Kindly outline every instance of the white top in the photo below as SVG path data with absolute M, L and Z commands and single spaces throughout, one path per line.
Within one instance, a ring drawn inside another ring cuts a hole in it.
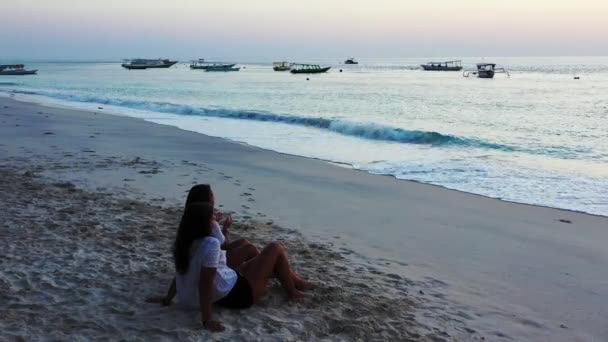
M 177 296 L 180 304 L 191 307 L 200 307 L 199 294 L 199 288 L 200 272 L 202 267 L 215 268 L 217 269 L 213 285 L 212 302 L 216 302 L 228 294 L 234 286 L 237 280 L 237 273 L 226 265 L 226 252 L 220 248 L 221 244 L 217 238 L 209 236 L 199 240 L 194 241 L 191 247 L 191 256 L 187 274 L 176 273 L 176 278 Z
M 213 221 L 212 227 L 211 236 L 214 237 L 220 241 L 220 246 L 224 244 L 225 240 L 225 236 L 223 234 L 220 226 L 217 221 Z

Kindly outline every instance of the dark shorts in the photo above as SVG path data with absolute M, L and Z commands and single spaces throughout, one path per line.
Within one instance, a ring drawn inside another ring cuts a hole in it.
M 253 304 L 253 295 L 251 287 L 247 279 L 242 276 L 243 275 L 238 274 L 237 280 L 234 286 L 230 292 L 224 297 L 215 303 L 221 306 L 232 309 L 243 309 L 251 307 Z

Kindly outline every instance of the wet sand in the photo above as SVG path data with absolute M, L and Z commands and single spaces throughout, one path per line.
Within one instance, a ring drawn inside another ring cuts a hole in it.
M 405 340 L 410 339 L 583 341 L 607 338 L 608 254 L 603 245 L 608 237 L 608 219 L 580 213 L 512 203 L 357 171 L 319 161 L 281 154 L 135 119 L 95 113 L 47 107 L 1 98 L 0 103 L 0 155 L 4 193 L 2 207 L 11 209 L 4 212 L 1 296 L 9 303 L 0 320 L 4 336 L 38 337 L 51 331 L 58 336 L 110 336 L 183 339 L 207 334 L 196 326 L 198 315 L 144 304 L 144 297 L 162 292 L 171 274 L 170 243 L 185 194 L 192 184 L 206 182 L 215 187 L 222 210 L 231 211 L 244 228 L 239 233 L 261 245 L 277 238 L 286 242 L 298 271 L 323 285 L 302 303 L 288 305 L 275 287 L 263 304 L 246 315 L 221 312 L 222 319 L 230 328 L 217 339 L 252 339 Z M 85 242 L 69 241 L 76 226 L 95 231 Z M 84 290 L 80 303 L 55 305 L 68 299 L 67 292 Z M 93 209 L 97 224 L 87 224 L 87 215 L 76 215 Z M 78 264 L 76 251 L 82 251 L 85 264 Z M 54 312 L 45 324 L 33 322 Z M 108 302 L 104 309 L 94 315 L 95 306 Z M 37 245 L 36 236 L 42 236 L 48 244 Z M 148 222 L 150 233 L 135 222 Z M 57 217 L 66 206 L 76 208 Z M 121 241 L 126 236 L 135 236 L 134 241 Z M 91 280 L 94 291 L 83 286 Z M 19 198 L 33 202 L 23 206 Z M 112 308 L 123 308 L 125 312 L 112 312 Z M 44 260 L 54 260 L 55 265 L 46 265 Z M 62 322 L 68 317 L 77 321 Z

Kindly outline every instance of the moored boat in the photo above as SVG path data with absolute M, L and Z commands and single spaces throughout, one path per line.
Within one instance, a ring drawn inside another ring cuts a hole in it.
M 29 70 L 23 69 L 26 67 L 22 64 L 17 64 L 13 65 L 0 65 L 0 75 L 11 75 L 15 76 L 30 75 L 36 74 L 38 70 Z
M 276 71 L 288 71 L 291 69 L 291 65 L 289 62 L 285 61 L 280 61 L 282 62 L 273 62 L 273 70 Z
M 191 62 L 190 67 L 191 69 L 196 70 L 206 70 L 210 68 L 216 68 L 214 69 L 223 68 L 227 68 L 225 69 L 233 68 L 235 64 L 233 63 L 211 62 L 206 61 L 203 59 L 198 59 L 200 60 L 195 60 Z
M 352 58 L 348 58 L 344 63 L 345 64 L 349 64 L 351 65 L 358 64 L 358 60 L 357 62 L 354 58 L 350 57 Z
M 324 73 L 328 71 L 332 67 L 320 67 L 319 65 L 311 64 L 294 64 L 296 63 L 292 64 L 290 72 L 296 74 L 305 74 Z
M 230 66 L 231 67 L 221 66 L 210 66 L 206 68 L 205 71 L 210 72 L 222 72 L 239 71 L 240 69 L 240 67 L 236 67 Z
M 429 62 L 426 64 L 422 64 L 421 66 L 424 70 L 429 71 L 459 71 L 463 68 L 460 60 L 453 60 L 455 61 L 433 62 Z
M 134 69 L 139 70 L 151 68 L 168 68 L 172 66 L 178 62 L 176 61 L 172 61 L 168 59 L 134 59 L 128 60 L 128 59 L 123 61 L 125 62 L 121 66 L 125 68 L 130 70 Z
M 510 76 L 509 72 L 503 68 L 496 68 L 496 63 L 477 63 L 477 70 L 468 70 L 463 72 L 463 77 L 468 77 L 472 75 L 477 75 L 478 78 L 483 78 L 490 79 L 494 77 L 496 73 L 505 73 Z

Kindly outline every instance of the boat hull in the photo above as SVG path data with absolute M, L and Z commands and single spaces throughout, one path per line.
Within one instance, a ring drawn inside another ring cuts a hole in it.
M 422 68 L 426 71 L 460 71 L 464 68 L 460 66 L 445 67 L 437 66 L 421 65 Z
M 355 61 L 354 62 L 352 61 L 345 61 L 344 65 L 345 64 L 350 65 L 355 65 L 359 63 Z
M 230 68 L 210 68 L 204 69 L 208 72 L 225 72 L 238 71 L 241 69 L 238 67 L 236 68 L 232 67 Z
M 288 71 L 292 68 L 288 67 L 273 67 L 273 70 L 276 71 Z
M 230 68 L 234 67 L 235 64 L 227 64 L 225 65 L 220 66 L 204 65 L 190 65 L 190 68 L 194 70 L 207 70 L 211 68 Z
M 10 71 L 0 71 L 0 75 L 11 76 L 15 76 L 32 75 L 36 74 L 38 70 L 14 70 Z
M 332 67 L 324 67 L 326 68 L 312 69 L 294 69 L 290 70 L 291 73 L 296 74 L 309 74 L 324 73 L 328 71 Z
M 479 70 L 478 73 L 478 78 L 483 78 L 490 79 L 494 77 L 495 73 L 495 71 L 493 70 Z
M 148 65 L 126 64 L 122 64 L 121 66 L 129 70 L 139 70 L 157 68 L 168 68 L 172 66 L 178 62 L 176 61 L 166 63 L 157 65 Z

